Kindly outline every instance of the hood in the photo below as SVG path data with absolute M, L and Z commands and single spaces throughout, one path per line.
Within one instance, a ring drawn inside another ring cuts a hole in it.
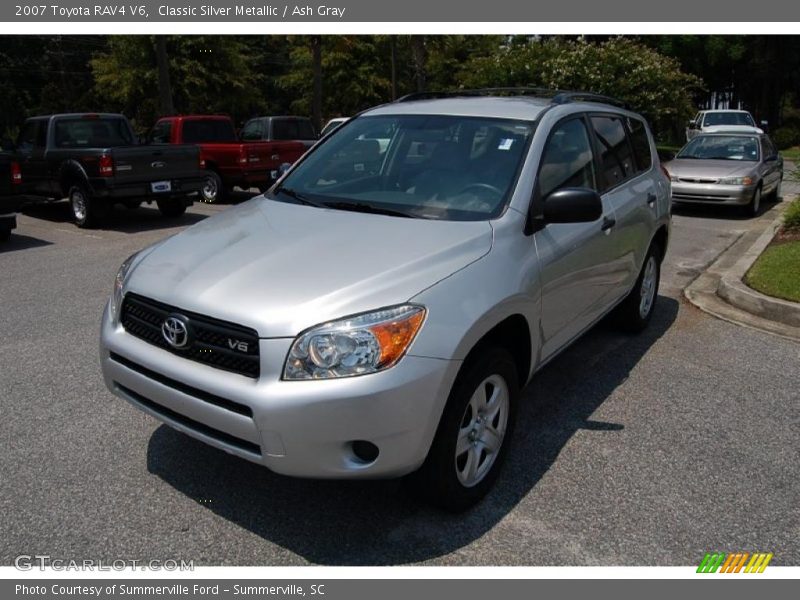
M 462 222 L 415 219 L 332 210 L 285 203 L 259 197 L 209 218 L 158 244 L 135 264 L 126 283 L 126 289 L 191 312 L 199 313 L 255 328 L 261 337 L 292 337 L 308 327 L 334 319 L 403 302 L 488 253 L 492 244 L 492 228 L 488 221 Z
M 706 126 L 702 128 L 703 133 L 745 133 L 762 134 L 763 130 L 757 127 L 742 125 L 717 125 L 715 126 Z
M 745 176 L 752 173 L 758 163 L 749 161 L 692 159 L 675 159 L 663 165 L 672 176 L 682 178 L 715 179 L 734 176 Z

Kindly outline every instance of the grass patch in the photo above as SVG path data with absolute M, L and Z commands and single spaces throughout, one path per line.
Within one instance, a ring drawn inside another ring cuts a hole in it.
M 783 156 L 784 160 L 795 162 L 795 163 L 800 162 L 800 146 L 796 146 L 791 148 L 783 150 L 779 153 Z
M 800 230 L 800 197 L 791 202 L 784 212 L 783 219 L 784 227 L 788 230 Z
M 746 275 L 745 282 L 752 288 L 762 293 L 775 297 L 800 303 L 800 241 L 790 241 L 769 246 L 756 261 Z

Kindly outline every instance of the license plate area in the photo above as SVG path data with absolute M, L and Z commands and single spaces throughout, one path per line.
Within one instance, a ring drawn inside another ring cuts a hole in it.
M 156 182 L 151 182 L 150 186 L 153 193 L 164 193 L 172 191 L 171 185 L 171 181 L 158 181 Z

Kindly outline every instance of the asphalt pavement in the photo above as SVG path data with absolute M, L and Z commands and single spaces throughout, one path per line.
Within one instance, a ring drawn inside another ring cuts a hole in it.
M 525 392 L 509 462 L 489 498 L 468 513 L 452 516 L 417 503 L 400 482 L 320 482 L 286 478 L 207 446 L 156 422 L 110 394 L 101 381 L 97 348 L 100 316 L 118 266 L 130 253 L 228 207 L 195 204 L 181 220 L 165 221 L 154 209 L 117 210 L 106 228 L 86 232 L 71 225 L 66 204 L 27 208 L 10 243 L 0 247 L 0 478 L 0 564 L 11 564 L 19 554 L 44 554 L 63 559 L 185 559 L 200 565 L 380 564 L 537 565 L 697 565 L 706 551 L 773 551 L 775 565 L 800 565 L 800 407 L 799 344 L 714 319 L 685 302 L 680 291 L 754 222 L 727 210 L 683 209 L 676 213 L 654 320 L 647 332 L 633 337 L 617 333 L 610 323 L 601 323 L 537 375 Z

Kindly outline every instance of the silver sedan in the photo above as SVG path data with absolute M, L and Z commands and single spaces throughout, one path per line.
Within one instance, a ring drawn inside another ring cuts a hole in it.
M 680 150 L 674 159 L 665 165 L 672 181 L 672 201 L 684 203 L 741 205 L 752 216 L 758 214 L 762 197 L 779 200 L 783 172 L 783 161 L 769 137 L 764 134 L 709 133 L 696 136 Z

